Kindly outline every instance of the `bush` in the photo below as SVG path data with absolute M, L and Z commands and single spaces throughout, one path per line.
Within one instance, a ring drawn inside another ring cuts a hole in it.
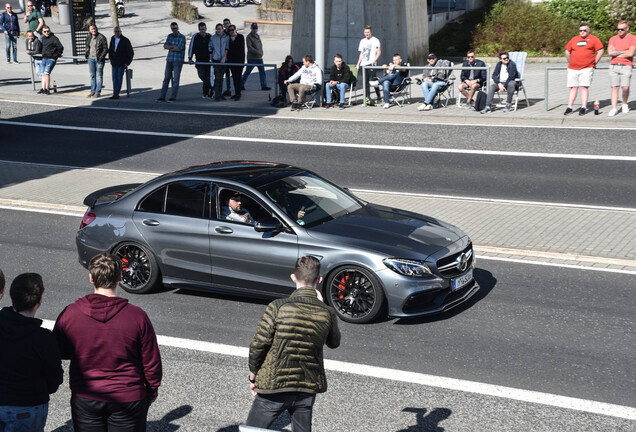
M 474 43 L 476 51 L 483 55 L 495 56 L 501 51 L 527 51 L 529 55 L 537 56 L 550 55 L 563 55 L 565 45 L 577 32 L 579 23 L 570 18 L 564 18 L 554 11 L 550 10 L 544 3 L 533 4 L 528 0 L 504 0 L 495 4 L 483 22 L 477 26 L 474 36 Z
M 548 9 L 553 12 L 566 19 L 574 21 L 578 25 L 584 22 L 589 24 L 591 33 L 599 38 L 605 44 L 615 33 L 614 29 L 617 21 L 611 18 L 608 12 L 610 0 L 552 0 L 546 4 Z M 571 35 L 576 35 L 576 32 Z
M 621 20 L 625 20 L 633 22 L 636 20 L 636 2 L 633 0 L 609 0 L 607 5 L 606 10 L 611 21 L 616 23 Z

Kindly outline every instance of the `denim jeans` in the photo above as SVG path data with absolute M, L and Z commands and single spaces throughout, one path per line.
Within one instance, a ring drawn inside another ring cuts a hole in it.
M 263 66 L 257 66 L 259 71 L 261 89 L 267 87 L 266 76 L 265 70 Z M 242 77 L 242 81 L 243 87 L 254 66 L 246 66 L 245 72 Z M 263 59 L 247 59 L 247 64 L 263 64 Z
M 291 417 L 292 431 L 297 432 L 311 432 L 312 411 L 315 400 L 315 394 L 310 394 L 302 392 L 284 392 L 286 393 L 264 394 L 258 394 L 255 398 L 247 419 L 246 424 L 248 426 L 258 427 L 267 429 L 283 411 L 288 411 Z
M 42 73 L 42 65 L 41 67 L 42 61 L 39 59 L 34 59 L 34 65 L 36 74 L 40 77 L 41 77 Z
M 5 34 L 6 52 L 7 61 L 9 62 L 11 60 L 10 55 L 11 54 L 11 50 L 13 50 L 13 58 L 16 63 L 17 61 L 17 39 L 15 35 Z
M 171 98 L 176 99 L 179 87 L 179 83 L 183 62 L 179 60 L 180 61 L 166 61 L 166 65 L 165 69 L 164 78 L 160 95 L 161 98 L 165 98 L 168 90 L 168 86 L 172 79 L 172 89 Z
M 27 431 L 32 432 L 43 432 L 46 422 L 48 414 L 48 403 L 40 405 L 27 407 L 11 406 L 0 406 L 0 431 L 7 432 Z
M 390 102 L 390 88 L 392 85 L 395 86 L 400 85 L 403 79 L 399 72 L 394 70 L 385 76 L 378 80 L 379 84 L 383 89 L 383 95 L 385 104 Z
M 345 99 L 346 93 L 349 89 L 350 85 L 346 83 L 340 83 L 333 86 L 339 91 L 340 97 L 340 103 L 343 104 L 345 103 Z M 326 96 L 326 103 L 331 105 L 332 101 L 332 87 L 328 81 L 325 86 Z
M 125 70 L 125 66 L 121 66 L 119 67 L 112 67 L 112 73 L 113 91 L 113 95 L 119 95 L 122 87 Z
M 102 84 L 103 80 L 103 69 L 105 64 L 104 60 L 93 59 L 89 58 L 88 61 L 89 70 L 91 82 L 91 94 L 97 94 L 101 93 Z
M 432 104 L 433 100 L 434 100 L 436 95 L 440 88 L 444 86 L 445 82 L 443 81 L 438 81 L 434 82 L 424 82 L 422 85 L 422 89 L 424 97 L 424 104 Z

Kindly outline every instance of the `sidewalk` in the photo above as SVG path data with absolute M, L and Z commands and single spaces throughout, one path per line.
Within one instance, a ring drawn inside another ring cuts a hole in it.
M 48 96 L 37 96 L 30 81 L 31 74 L 27 56 L 24 52 L 24 39 L 18 40 L 20 65 L 8 65 L 0 69 L 0 98 L 77 105 L 91 105 L 140 109 L 247 112 L 268 115 L 291 115 L 301 118 L 305 117 L 397 120 L 418 122 L 483 124 L 536 125 L 562 125 L 576 127 L 636 128 L 636 101 L 629 104 L 632 112 L 608 118 L 610 90 L 607 70 L 597 70 L 590 91 L 590 105 L 598 97 L 601 103 L 601 115 L 563 116 L 568 91 L 565 85 L 565 71 L 551 71 L 550 76 L 549 112 L 544 110 L 545 66 L 566 66 L 557 59 L 534 60 L 526 64 L 525 83 L 531 106 L 527 108 L 524 101 L 520 101 L 518 111 L 506 114 L 499 110 L 484 116 L 474 110 L 455 106 L 452 99 L 448 107 L 425 112 L 416 111 L 422 99 L 421 89 L 416 85 L 411 85 L 412 95 L 411 104 L 401 107 L 393 106 L 388 110 L 361 106 L 362 90 L 357 91 L 357 104 L 344 110 L 317 108 L 292 113 L 289 108 L 277 109 L 270 106 L 268 101 L 275 96 L 276 81 L 272 70 L 268 70 L 268 81 L 271 91 L 261 91 L 256 68 L 248 80 L 240 101 L 229 100 L 220 102 L 200 99 L 201 83 L 197 76 L 194 66 L 184 65 L 177 102 L 173 104 L 155 104 L 162 83 L 166 51 L 161 47 L 169 31 L 169 23 L 175 20 L 170 15 L 170 1 L 137 2 L 133 0 L 126 5 L 127 16 L 119 20 L 124 35 L 131 39 L 135 52 L 135 59 L 130 67 L 135 71 L 130 98 L 124 97 L 116 101 L 108 99 L 112 86 L 110 66 L 106 66 L 104 72 L 105 88 L 100 99 L 86 99 L 89 92 L 89 76 L 86 64 L 74 64 L 68 60 L 60 61 L 51 75 L 51 82 L 57 83 L 58 93 Z M 206 8 L 200 4 L 201 21 L 207 22 L 209 30 L 227 16 L 245 36 L 250 28 L 243 28 L 243 21 L 256 18 L 256 8 L 252 5 L 237 8 L 223 7 Z M 263 36 L 264 62 L 280 64 L 291 48 L 288 38 Z M 47 17 L 47 23 L 64 44 L 66 55 L 72 55 L 70 26 L 60 26 Z M 97 4 L 97 24 L 109 40 L 112 33 L 107 4 Z M 179 22 L 180 30 L 188 39 L 197 32 L 197 24 Z M 599 66 L 607 66 L 608 61 L 605 57 Z

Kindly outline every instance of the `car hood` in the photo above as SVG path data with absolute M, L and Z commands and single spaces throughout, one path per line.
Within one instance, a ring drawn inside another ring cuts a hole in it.
M 383 206 L 368 204 L 357 211 L 308 229 L 309 236 L 318 237 L 329 236 L 334 241 L 341 242 L 376 251 L 394 257 L 417 259 L 424 259 L 443 248 L 445 248 L 467 235 L 458 228 L 433 218 L 415 213 Z

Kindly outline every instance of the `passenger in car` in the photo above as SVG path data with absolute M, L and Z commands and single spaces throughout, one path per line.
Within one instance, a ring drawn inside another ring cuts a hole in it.
M 242 209 L 242 195 L 238 192 L 234 192 L 229 198 L 227 202 L 227 206 L 223 206 L 222 211 L 222 219 L 237 222 L 249 224 L 253 225 L 254 221 L 248 210 Z

